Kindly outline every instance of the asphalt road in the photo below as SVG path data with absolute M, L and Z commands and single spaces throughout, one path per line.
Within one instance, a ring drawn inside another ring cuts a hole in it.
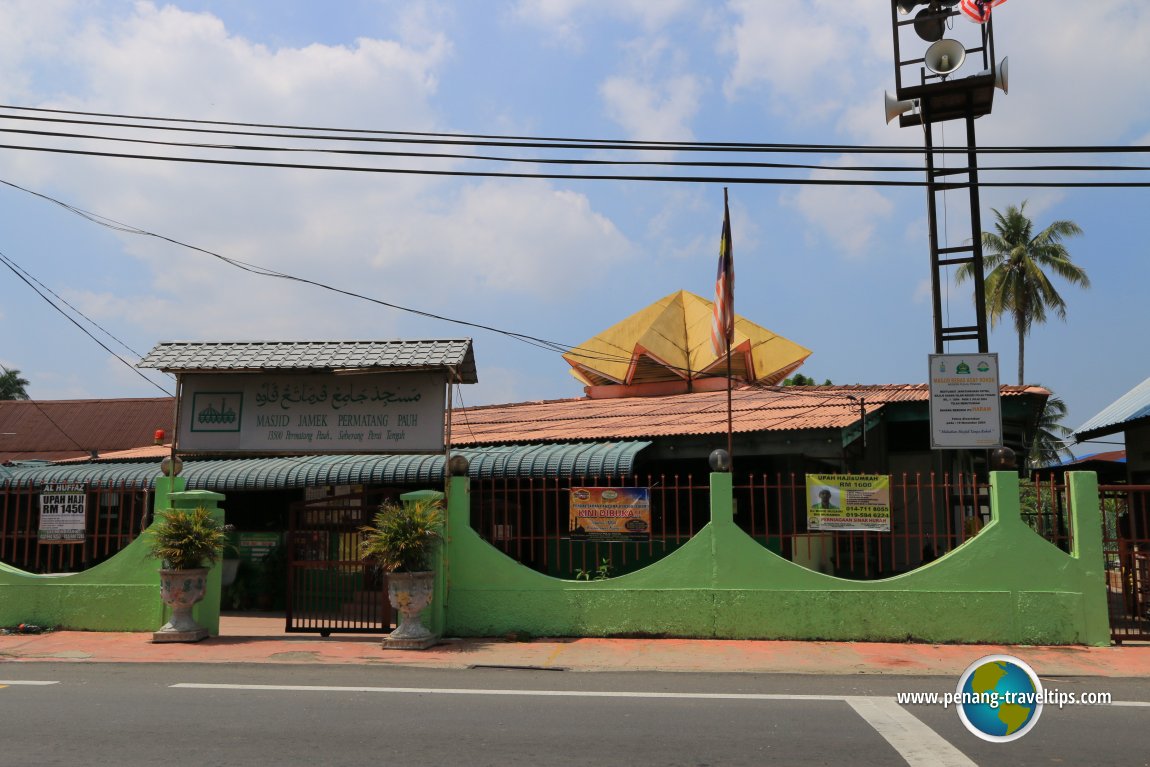
M 1140 705 L 1046 707 L 1035 729 L 1018 741 L 1001 745 L 981 741 L 966 730 L 952 707 L 896 704 L 896 692 L 953 692 L 955 682 L 937 677 L 650 673 L 579 673 L 508 669 L 433 670 L 384 666 L 0 663 L 0 765 L 110 765 L 140 767 L 161 764 L 228 765 L 532 765 L 854 765 L 968 766 L 973 765 L 1150 765 L 1150 688 L 1144 679 L 1044 679 L 1044 686 L 1070 692 L 1109 692 L 1116 702 Z

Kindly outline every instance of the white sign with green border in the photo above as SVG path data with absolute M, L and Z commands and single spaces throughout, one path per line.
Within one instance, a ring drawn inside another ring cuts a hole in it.
M 931 444 L 933 449 L 974 449 L 1002 446 L 1001 399 L 997 354 L 932 354 L 929 358 Z

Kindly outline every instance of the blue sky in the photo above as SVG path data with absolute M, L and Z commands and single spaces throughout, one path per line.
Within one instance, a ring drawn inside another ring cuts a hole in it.
M 0 102 L 20 106 L 213 120 L 386 130 L 645 140 L 923 146 L 921 133 L 883 122 L 883 92 L 895 86 L 886 3 L 647 0 L 496 0 L 490 2 L 183 0 L 171 3 L 86 0 L 6 0 L 0 8 Z M 663 296 L 682 288 L 711 297 L 722 212 L 722 185 L 430 177 L 193 165 L 0 149 L 0 179 L 139 228 L 235 258 L 421 310 L 574 345 Z M 559 355 L 508 338 L 238 271 L 202 253 L 96 225 L 40 198 L 0 185 L 0 252 L 139 354 L 164 340 L 474 337 L 480 384 L 462 389 L 463 405 L 579 396 L 583 392 Z M 802 373 L 840 383 L 922 383 L 932 345 L 925 193 L 921 189 L 731 185 L 737 313 L 814 350 Z M 1150 134 L 1150 94 L 1142 83 L 1150 62 L 1150 7 L 1140 0 L 1012 0 L 995 10 L 998 54 L 1010 58 L 1010 90 L 977 125 L 979 146 L 1146 144 Z M 1089 292 L 1066 286 L 1069 320 L 1036 327 L 1027 342 L 1027 378 L 1062 395 L 1075 427 L 1150 375 L 1141 347 L 1150 264 L 1140 226 L 1148 198 L 1145 190 L 985 189 L 981 197 L 985 229 L 992 210 L 1025 200 L 1037 224 L 1072 218 L 1086 231 L 1067 245 L 1095 283 Z M 0 363 L 23 372 L 36 399 L 156 396 L 160 391 L 107 353 L 5 269 L 0 271 Z M 1016 340 L 1007 326 L 991 334 L 1005 383 L 1015 382 Z M 951 245 L 969 236 L 962 197 L 949 197 L 945 213 Z M 835 167 L 873 161 L 830 154 L 787 158 L 829 167 L 806 175 L 836 175 Z M 0 144 L 64 147 L 62 140 L 5 134 Z M 947 306 L 956 315 L 969 310 L 969 289 L 956 288 Z M 455 161 L 434 166 L 473 170 L 477 165 Z

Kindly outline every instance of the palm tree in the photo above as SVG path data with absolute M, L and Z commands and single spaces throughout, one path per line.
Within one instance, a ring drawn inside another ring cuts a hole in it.
M 25 388 L 30 382 L 19 375 L 20 371 L 13 369 L 9 370 L 0 366 L 0 370 L 4 371 L 0 375 L 0 400 L 28 400 L 29 397 L 26 392 Z
M 1062 243 L 1063 238 L 1082 234 L 1082 229 L 1070 220 L 1056 220 L 1039 233 L 1033 234 L 1034 224 L 1025 214 L 1026 200 L 1019 206 L 1009 206 L 1004 213 L 994 209 L 996 233 L 983 232 L 981 236 L 984 253 L 986 309 L 992 328 L 1003 315 L 1010 315 L 1018 336 L 1018 384 L 1024 385 L 1024 364 L 1025 340 L 1033 324 L 1045 323 L 1048 308 L 1064 320 L 1066 316 L 1066 304 L 1050 280 L 1047 270 L 1070 283 L 1088 288 L 1090 284 L 1085 270 L 1072 262 L 1069 252 Z M 974 277 L 973 264 L 967 263 L 956 271 L 956 283 Z
M 1073 431 L 1060 423 L 1067 415 L 1067 405 L 1052 392 L 1039 414 L 1036 422 L 1034 435 L 1029 444 L 1028 465 L 1034 468 L 1056 465 L 1064 458 L 1073 460 L 1074 456 L 1065 441 Z

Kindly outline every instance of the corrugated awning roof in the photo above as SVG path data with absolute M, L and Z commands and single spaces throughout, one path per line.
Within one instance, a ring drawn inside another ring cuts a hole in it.
M 338 341 L 234 341 L 200 342 L 177 341 L 160 343 L 139 362 L 137 367 L 158 369 L 170 372 L 251 372 L 273 370 L 415 370 L 433 368 L 452 369 L 458 383 L 477 383 L 477 375 L 471 339 L 434 340 Z
M 440 483 L 444 480 L 444 455 L 325 455 L 315 456 L 186 461 L 182 474 L 189 488 L 222 492 L 287 489 L 326 485 Z M 645 441 L 532 445 L 490 446 L 453 450 L 469 459 L 471 478 L 584 476 L 588 478 L 631 474 L 635 456 L 651 443 Z M 29 467 L 13 466 L 0 473 L 0 488 L 26 488 L 49 482 L 77 482 L 103 486 L 152 487 L 159 472 L 156 463 L 86 463 Z

